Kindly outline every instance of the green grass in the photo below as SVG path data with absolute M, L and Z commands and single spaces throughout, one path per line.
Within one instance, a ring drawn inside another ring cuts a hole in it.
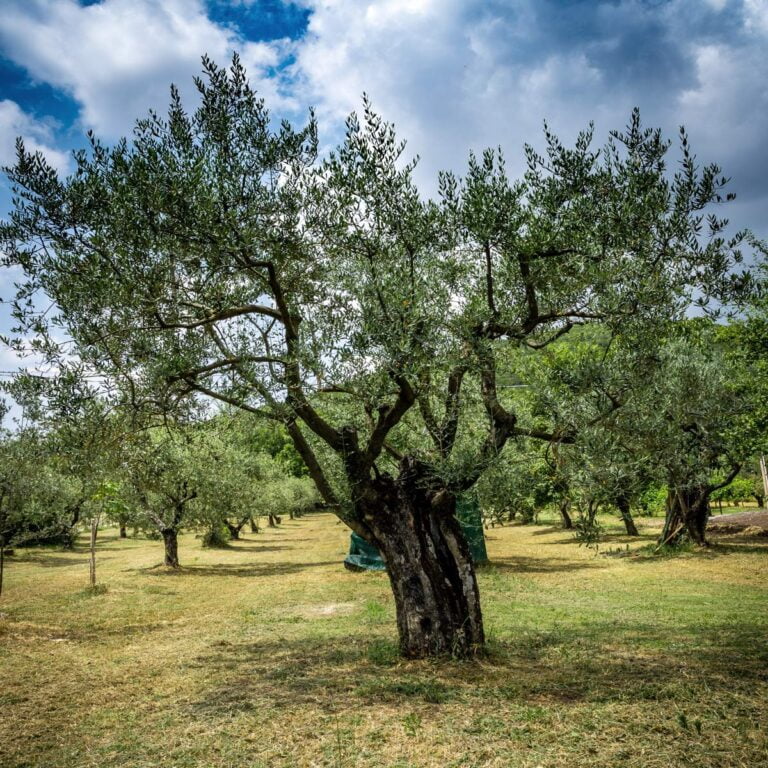
M 491 563 L 479 573 L 490 651 L 472 662 L 401 660 L 397 654 L 393 605 L 386 574 L 350 574 L 340 566 L 349 541 L 346 530 L 328 515 L 315 515 L 234 542 L 230 550 L 203 550 L 194 535 L 182 537 L 180 573 L 161 568 L 161 542 L 118 538 L 111 529 L 100 536 L 98 562 L 99 594 L 87 590 L 87 551 L 19 550 L 8 566 L 0 610 L 0 764 L 3 768 L 113 766 L 124 768 L 254 768 L 332 766 L 395 768 L 545 766 L 727 767 L 768 765 L 768 538 L 722 537 L 710 552 L 656 558 L 640 552 L 658 531 L 649 527 L 638 542 L 622 536 L 613 524 L 598 553 L 579 546 L 570 534 L 548 526 L 495 528 L 487 533 Z M 604 556 L 630 543 L 631 556 Z

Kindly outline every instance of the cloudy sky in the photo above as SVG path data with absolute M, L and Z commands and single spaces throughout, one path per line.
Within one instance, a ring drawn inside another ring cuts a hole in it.
M 625 124 L 632 107 L 639 106 L 647 123 L 662 126 L 672 138 L 684 123 L 700 159 L 722 165 L 739 197 L 729 212 L 734 225 L 751 227 L 759 236 L 768 237 L 768 0 L 206 0 L 2 0 L 0 19 L 0 165 L 12 161 L 15 136 L 22 135 L 30 146 L 41 149 L 63 173 L 69 168 L 71 149 L 82 146 L 84 132 L 90 128 L 108 142 L 130 133 L 133 122 L 151 107 L 164 109 L 171 81 L 193 99 L 192 77 L 199 72 L 203 52 L 222 63 L 237 49 L 275 115 L 301 121 L 309 104 L 317 107 L 324 144 L 334 143 L 346 114 L 359 106 L 362 92 L 370 94 L 376 108 L 396 124 L 410 151 L 422 158 L 416 175 L 427 193 L 434 190 L 437 169 L 462 169 L 469 149 L 501 144 L 513 172 L 519 169 L 523 142 L 537 143 L 544 118 L 566 140 L 594 119 L 599 137 Z M 0 216 L 7 211 L 10 199 L 6 185 L 0 180 Z M 13 366 L 9 353 L 0 351 L 0 371 Z M 0 294 L 7 293 L 10 276 L 0 274 Z

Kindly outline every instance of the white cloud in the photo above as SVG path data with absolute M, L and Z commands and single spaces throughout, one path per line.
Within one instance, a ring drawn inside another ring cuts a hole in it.
M 744 0 L 744 9 L 747 28 L 752 31 L 762 34 L 768 34 L 768 0 Z
M 231 29 L 217 25 L 208 18 L 201 0 L 106 0 L 95 5 L 82 6 L 75 0 L 6 0 L 0 19 L 0 37 L 5 55 L 27 70 L 33 78 L 49 83 L 71 94 L 82 107 L 81 121 L 102 136 L 114 138 L 129 132 L 135 119 L 145 116 L 150 107 L 164 111 L 168 101 L 169 84 L 174 81 L 188 98 L 194 93 L 192 77 L 200 72 L 200 57 L 204 52 L 220 63 L 226 63 L 234 49 L 241 48 L 252 80 L 262 91 L 270 103 L 285 107 L 275 82 L 264 71 L 278 62 L 281 44 L 242 43 Z
M 694 149 L 703 161 L 721 163 L 741 198 L 727 209 L 736 226 L 750 225 L 765 237 L 764 217 L 754 221 L 754 200 L 765 195 L 768 159 L 764 136 L 768 133 L 768 63 L 759 31 L 768 29 L 768 1 L 744 0 L 742 17 L 724 0 L 672 0 L 661 7 L 634 0 L 563 7 L 540 0 L 469 2 L 457 0 L 424 0 L 418 4 L 401 0 L 306 0 L 312 12 L 306 37 L 297 45 L 295 70 L 303 101 L 317 105 L 326 141 L 328 128 L 360 105 L 360 96 L 365 90 L 386 119 L 394 121 L 400 135 L 408 140 L 408 153 L 422 156 L 416 177 L 424 191 L 434 192 L 438 169 L 464 170 L 468 150 L 502 145 L 511 175 L 521 172 L 523 142 L 540 144 L 543 119 L 567 142 L 593 119 L 599 144 L 609 129 L 624 127 L 634 106 L 639 106 L 646 124 L 660 125 L 673 140 L 681 123 L 688 126 Z M 728 24 L 716 20 L 726 12 Z M 570 24 L 582 25 L 576 34 Z
M 12 165 L 15 161 L 15 140 L 20 135 L 24 140 L 27 151 L 41 151 L 55 168 L 61 172 L 66 172 L 70 166 L 68 154 L 53 147 L 53 131 L 50 124 L 37 120 L 23 111 L 13 100 L 0 100 L 0 165 Z
M 768 154 L 765 143 L 765 137 L 768 130 L 768 62 L 760 51 L 760 46 L 736 48 L 725 44 L 706 44 L 692 47 L 696 70 L 695 86 L 680 93 L 677 114 L 679 121 L 689 127 L 693 145 L 702 159 L 722 165 L 727 175 L 734 176 L 734 190 L 743 193 L 745 198 L 764 197 L 766 193 L 765 180 L 768 175 Z M 766 226 L 762 220 L 751 224 L 756 227 Z
M 464 169 L 468 151 L 501 144 L 506 149 L 511 172 L 521 170 L 523 143 L 539 139 L 544 118 L 567 137 L 572 137 L 591 120 L 622 113 L 622 125 L 632 106 L 630 99 L 607 93 L 601 72 L 580 52 L 543 48 L 540 53 L 532 54 L 530 39 L 536 32 L 536 3 L 483 4 L 446 0 L 360 2 L 356 0 L 314 1 L 307 34 L 297 47 L 295 73 L 302 86 L 303 100 L 317 105 L 322 128 L 360 107 L 361 93 L 369 93 L 375 109 L 397 125 L 399 134 L 408 140 L 408 151 L 423 158 L 416 175 L 427 189 L 434 189 L 439 168 Z

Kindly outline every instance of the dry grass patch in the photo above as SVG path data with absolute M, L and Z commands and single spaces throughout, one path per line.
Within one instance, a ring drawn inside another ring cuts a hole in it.
M 202 768 L 345 766 L 362 768 L 536 766 L 768 766 L 768 576 L 768 541 L 726 538 L 709 553 L 687 553 L 675 558 L 603 557 L 577 545 L 567 533 L 550 527 L 496 528 L 487 535 L 492 564 L 479 573 L 490 646 L 488 654 L 471 662 L 436 661 L 406 662 L 397 656 L 393 606 L 386 574 L 348 573 L 341 565 L 348 543 L 347 531 L 330 516 L 316 515 L 247 537 L 226 550 L 203 550 L 193 535 L 181 538 L 181 572 L 156 567 L 162 556 L 161 542 L 117 538 L 111 530 L 99 540 L 99 577 L 107 591 L 90 595 L 84 551 L 19 550 L 7 573 L 7 591 L 0 604 L 0 765 L 5 767 L 76 768 L 90 766 Z M 632 541 L 614 532 L 602 550 L 627 546 L 633 554 L 652 539 Z

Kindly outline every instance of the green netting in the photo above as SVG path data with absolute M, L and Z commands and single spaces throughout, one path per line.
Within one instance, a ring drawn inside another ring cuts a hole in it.
M 351 570 L 362 570 L 385 571 L 386 566 L 380 554 L 379 550 L 357 534 L 352 532 L 350 544 L 350 551 L 344 562 L 345 567 Z
M 480 510 L 477 501 L 471 497 L 464 497 L 457 500 L 456 509 L 456 514 L 468 544 L 474 564 L 483 563 L 488 561 Z M 349 570 L 367 570 L 382 571 L 386 570 L 386 565 L 381 556 L 379 550 L 357 534 L 351 533 L 350 552 L 343 563 Z
M 488 562 L 488 557 L 485 542 L 481 511 L 477 500 L 471 496 L 464 496 L 456 500 L 456 515 L 459 521 L 468 544 L 472 558 L 475 564 Z

